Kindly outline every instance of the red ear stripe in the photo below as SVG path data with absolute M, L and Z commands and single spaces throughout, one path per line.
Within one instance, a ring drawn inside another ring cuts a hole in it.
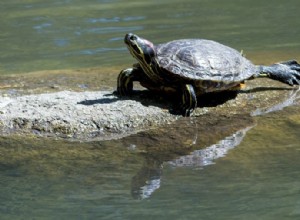
M 154 50 L 154 46 L 153 43 L 149 41 L 144 39 L 144 42 L 143 43 L 149 47 L 153 48 Z

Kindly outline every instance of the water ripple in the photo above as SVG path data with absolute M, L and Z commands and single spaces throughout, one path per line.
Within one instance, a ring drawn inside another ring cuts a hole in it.
M 64 39 L 62 38 L 60 39 L 54 39 L 54 42 L 56 46 L 60 46 L 61 47 L 69 45 L 69 43 L 70 43 L 68 39 Z
M 106 47 L 105 49 L 105 47 L 103 48 L 88 49 L 77 51 L 66 53 L 65 54 L 66 56 L 83 55 L 93 55 L 102 53 L 106 52 L 117 51 L 126 51 L 126 47 L 110 48 Z
M 125 38 L 123 37 L 113 37 L 115 38 L 111 38 L 107 41 L 112 42 L 117 41 L 121 41 Z
M 35 26 L 33 26 L 33 30 L 34 29 L 39 31 L 45 28 L 53 26 L 52 25 L 52 23 L 43 23 Z
M 139 26 L 125 27 L 116 26 L 114 27 L 104 27 L 92 28 L 87 30 L 88 33 L 105 34 L 109 33 L 122 32 L 122 33 L 127 32 L 142 30 L 145 28 L 143 26 Z
M 145 20 L 146 18 L 146 16 L 127 16 L 129 17 L 119 18 L 121 17 L 104 18 L 100 17 L 102 18 L 91 18 L 86 21 L 89 23 L 107 23 L 120 22 L 124 21 L 125 22 L 132 21 Z

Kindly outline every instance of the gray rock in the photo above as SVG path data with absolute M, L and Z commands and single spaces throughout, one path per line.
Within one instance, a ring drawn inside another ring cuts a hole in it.
M 155 127 L 156 125 L 163 124 L 176 120 L 176 117 L 159 107 L 149 105 L 145 106 L 141 102 L 133 100 L 124 100 L 117 97 L 110 92 L 77 92 L 63 91 L 61 92 L 22 96 L 13 98 L 4 97 L 0 98 L 0 127 L 3 134 L 31 134 L 41 136 L 50 136 L 67 138 L 81 140 L 92 140 L 96 139 L 101 140 L 121 137 L 148 128 Z

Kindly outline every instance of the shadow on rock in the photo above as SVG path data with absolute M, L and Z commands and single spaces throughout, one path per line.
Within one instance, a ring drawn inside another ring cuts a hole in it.
M 116 97 L 112 98 L 105 98 L 90 100 L 86 100 L 76 103 L 79 104 L 89 106 L 93 105 L 102 104 L 110 104 L 115 102 L 121 99 L 117 98 L 119 97 Z M 110 96 L 114 96 L 113 92 L 112 94 L 111 94 L 103 95 L 107 97 Z
M 104 98 L 90 100 L 84 100 L 77 103 L 78 104 L 88 106 L 96 105 L 109 104 L 119 101 L 133 100 L 142 104 L 142 105 L 147 107 L 152 106 L 158 107 L 164 109 L 169 109 L 169 113 L 173 115 L 178 115 L 182 114 L 178 110 L 180 99 L 180 94 L 174 93 L 169 94 L 161 93 L 156 91 L 142 90 L 136 90 L 129 96 L 119 96 L 116 91 L 109 94 L 104 95 Z M 247 94 L 272 90 L 293 90 L 293 88 L 267 87 L 259 87 L 246 90 L 229 91 L 225 91 L 208 93 L 198 96 L 197 100 L 198 104 L 197 108 L 198 107 L 202 108 L 207 107 L 216 107 L 222 105 L 227 102 L 236 98 L 239 93 Z
M 198 97 L 198 107 L 215 107 L 219 105 L 221 105 L 232 99 L 234 99 L 237 97 L 238 93 L 238 91 L 222 91 L 224 92 L 220 92 L 210 93 L 204 94 Z
M 104 95 L 110 98 L 105 98 L 90 100 L 86 100 L 76 103 L 79 104 L 89 106 L 93 105 L 102 104 L 110 104 L 122 100 L 133 100 L 138 102 L 147 107 L 150 106 L 155 106 L 164 109 L 169 109 L 169 113 L 176 115 L 180 114 L 176 109 L 180 99 L 180 94 L 173 93 L 171 94 L 161 94 L 158 92 L 146 90 L 136 90 L 129 96 L 119 96 L 116 91 L 110 94 Z M 215 107 L 221 105 L 230 100 L 236 98 L 238 91 L 222 91 L 224 92 L 210 93 L 204 94 L 199 96 L 197 102 L 198 100 L 198 107 Z M 108 96 L 114 96 L 112 98 Z
M 135 90 L 132 95 L 128 96 L 119 96 L 116 92 L 116 91 L 110 94 L 107 94 L 104 96 L 109 98 L 105 98 L 90 100 L 86 100 L 76 103 L 79 104 L 89 106 L 93 105 L 102 104 L 110 104 L 118 101 L 125 100 L 123 101 L 129 100 L 133 100 L 138 102 L 147 107 L 150 106 L 154 106 L 162 108 L 165 108 L 171 106 L 172 102 L 168 101 L 164 96 L 160 95 L 156 92 L 154 92 L 147 90 Z M 112 96 L 113 98 L 110 97 Z
M 255 88 L 243 90 L 238 91 L 238 93 L 254 93 L 258 92 L 273 91 L 283 91 L 294 90 L 294 87 L 287 88 L 285 87 L 257 87 Z

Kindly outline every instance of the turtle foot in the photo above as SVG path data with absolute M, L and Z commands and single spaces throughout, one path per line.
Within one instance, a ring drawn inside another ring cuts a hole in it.
M 277 80 L 290 85 L 292 86 L 295 85 L 300 85 L 300 64 L 295 60 L 291 60 L 285 62 L 277 63 L 265 68 L 264 72 L 268 74 L 271 79 Z

